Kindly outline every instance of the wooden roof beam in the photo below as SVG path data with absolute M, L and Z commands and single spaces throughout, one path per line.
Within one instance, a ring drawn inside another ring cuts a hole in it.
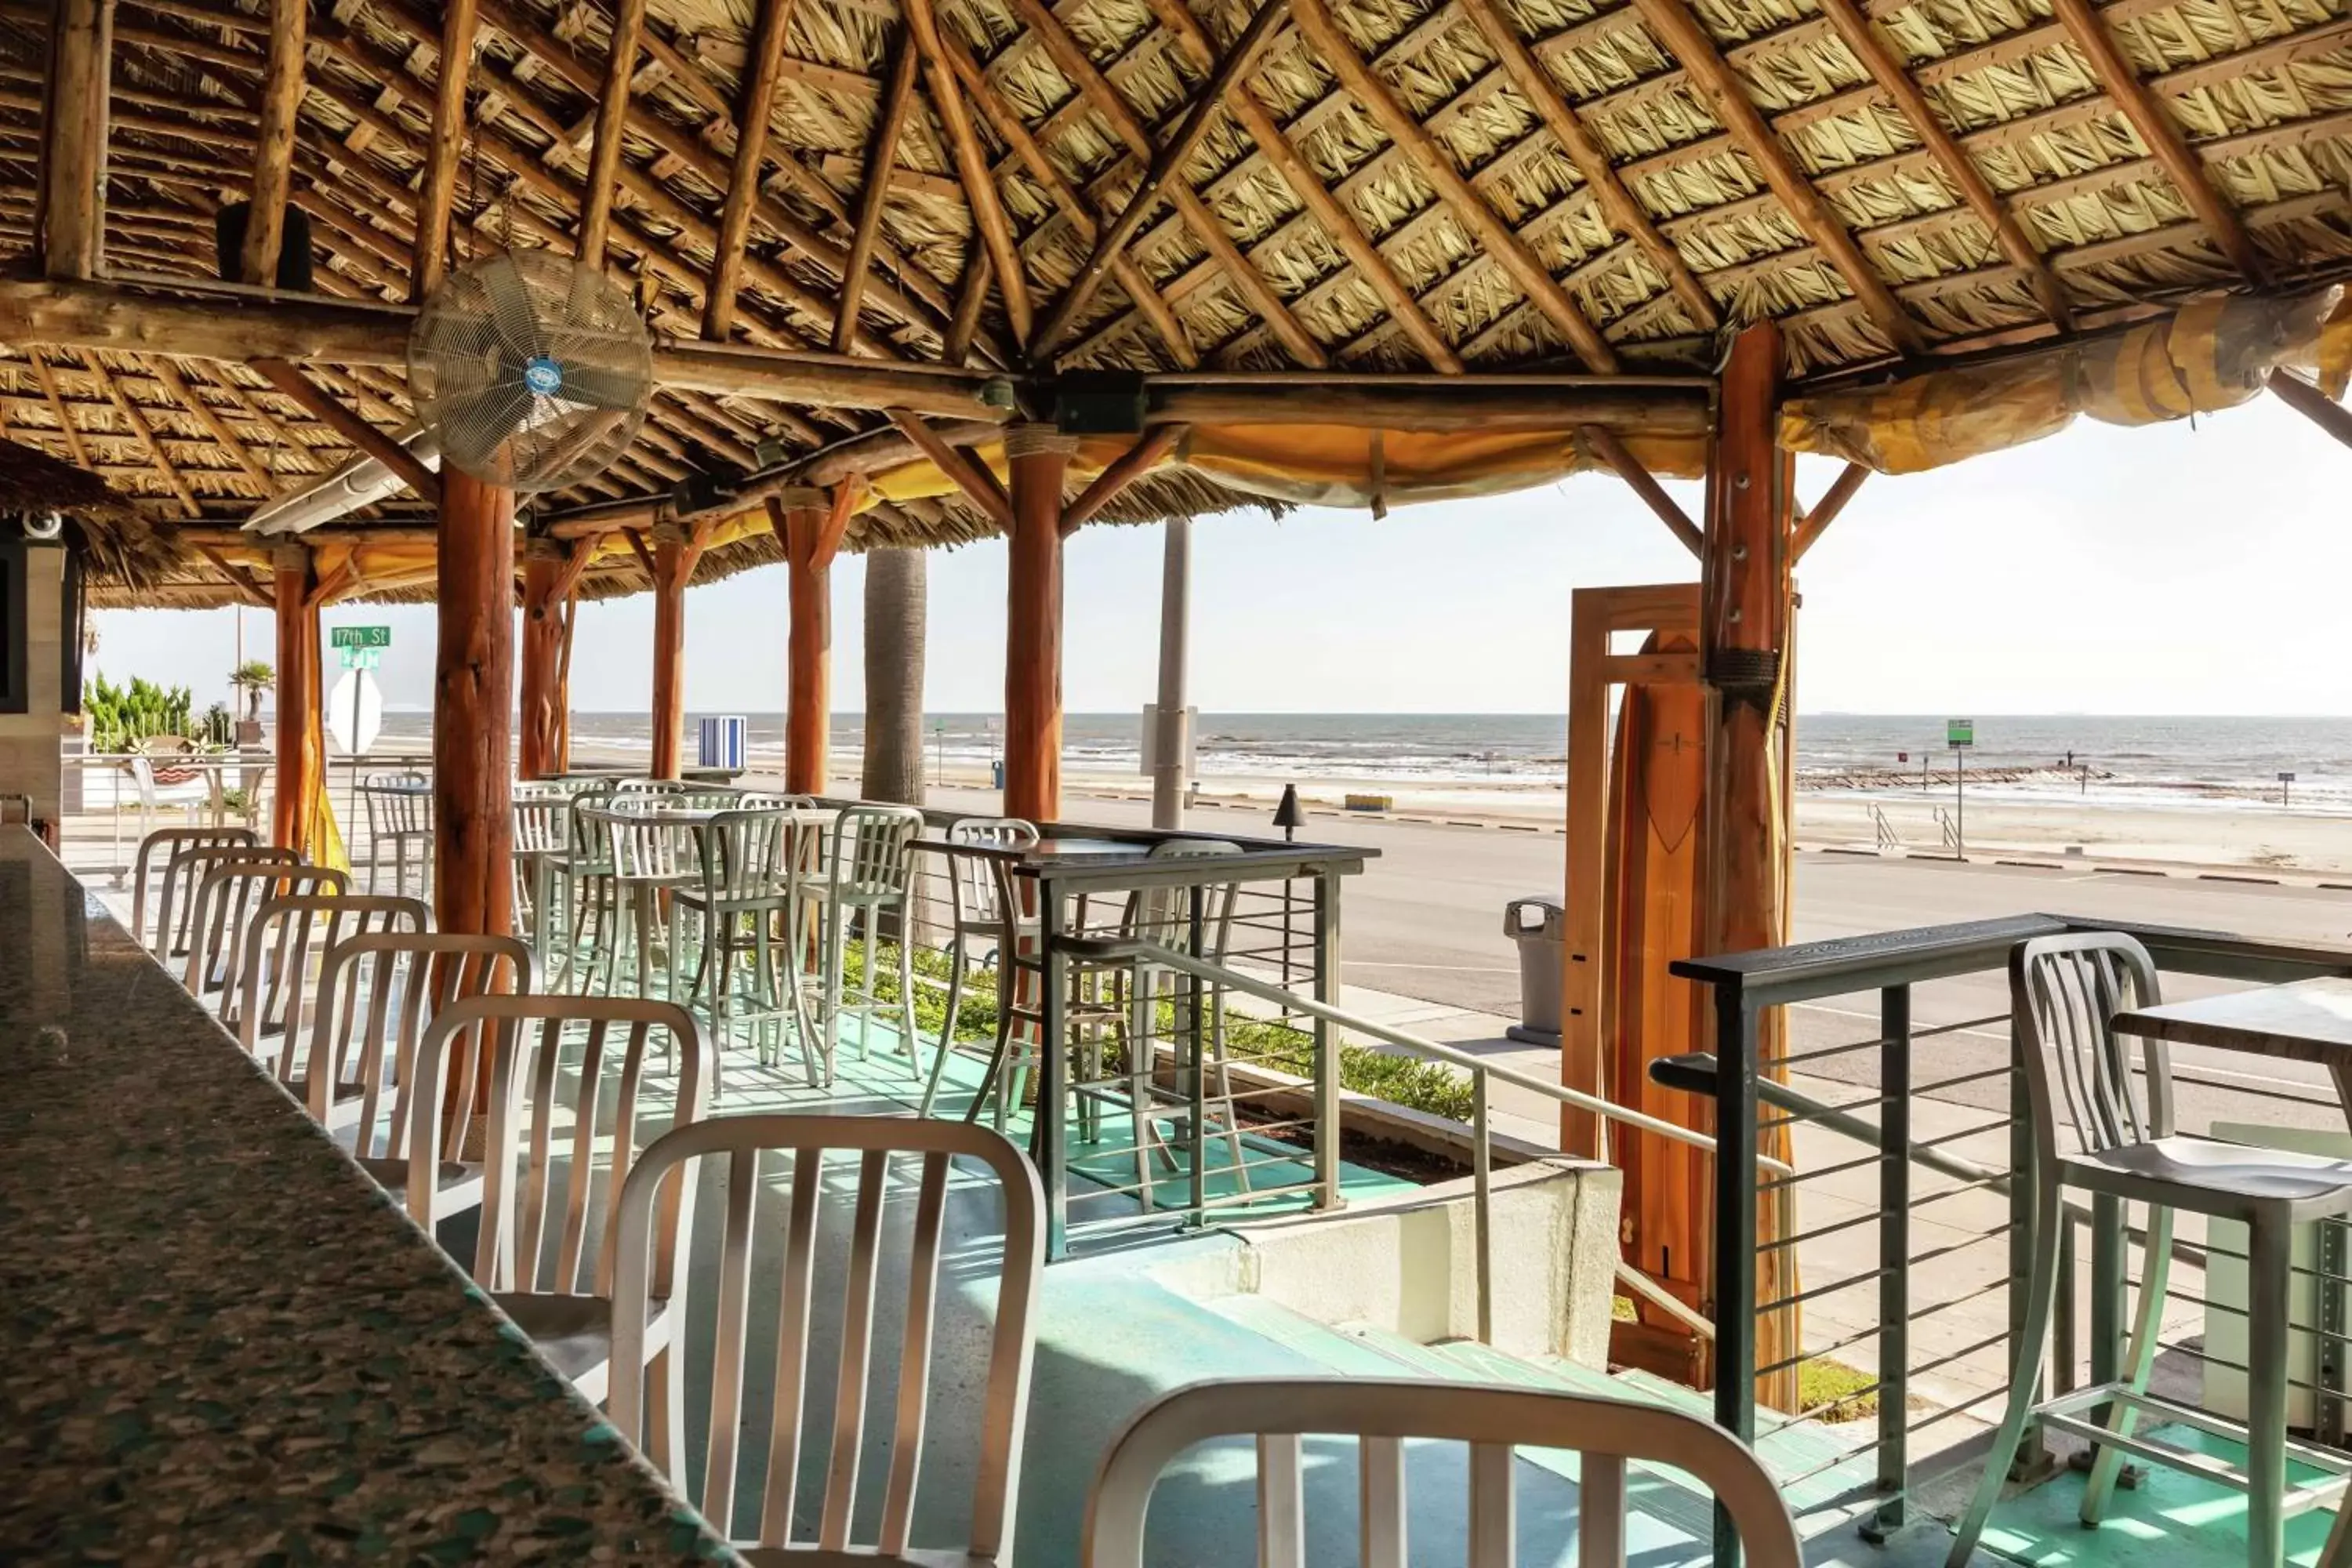
M 958 39 L 942 35 L 941 44 L 949 62 L 985 119 L 1040 183 L 1083 242 L 1091 243 L 1099 231 L 1098 223 L 1084 199 L 1052 162 L 1010 105 L 1005 104 Z M 1114 259 L 1113 274 L 1137 310 L 1152 325 L 1179 363 L 1190 369 L 1200 362 L 1187 331 L 1152 282 L 1128 255 Z
M 1023 265 L 987 160 L 971 123 L 955 76 L 945 53 L 940 28 L 930 0 L 904 0 L 908 28 L 922 57 L 930 103 L 940 122 L 953 162 L 964 188 L 974 228 L 991 260 L 997 288 L 1016 340 L 1025 344 L 1033 329 L 1034 316 Z
M 272 284 L 277 279 L 297 121 L 304 90 L 304 60 L 308 0 L 270 0 L 267 58 L 246 229 L 239 261 L 239 274 L 247 284 Z
M 620 163 L 639 40 L 647 9 L 647 0 L 620 0 L 611 36 L 611 47 L 596 102 L 593 135 L 578 229 L 577 259 L 591 269 L 603 270 L 609 232 L 616 174 Z
M 1448 207 L 1591 369 L 1612 372 L 1619 364 L 1614 351 L 1521 238 L 1471 186 L 1445 150 L 1399 101 L 1386 83 L 1374 76 L 1320 0 L 1293 0 L 1292 12 L 1318 57 L 1412 160 Z
M 86 352 L 81 356 L 89 371 L 115 408 L 134 437 L 146 447 L 154 469 L 181 501 L 190 518 L 201 515 L 204 508 L 163 448 L 163 444 L 141 409 L 129 398 L 95 354 Z
M 1848 462 L 1811 510 L 1801 512 L 1790 538 L 1790 565 L 1800 562 L 1851 500 L 1874 470 L 1859 463 Z
M 339 435 L 357 451 L 379 462 L 423 498 L 437 506 L 442 497 L 439 476 L 406 447 L 334 399 L 287 361 L 262 357 L 250 362 L 252 369 L 264 377 L 274 388 Z
M 2237 214 L 2209 179 L 2166 110 L 2157 102 L 2121 52 L 2090 0 L 2052 0 L 2053 12 L 2088 63 L 2094 76 L 2130 123 L 2147 151 L 2160 162 L 2179 194 L 2242 277 L 2259 286 L 2268 281 L 2269 268 Z
M 1286 19 L 1288 0 L 1262 0 L 1259 10 L 1212 71 L 1171 138 L 1154 151 L 1143 178 L 1113 224 L 1098 235 L 1093 248 L 1032 342 L 1031 359 L 1043 362 L 1067 334 L 1136 233 L 1205 137 L 1229 93 L 1254 69 Z
M 23 349 L 53 416 L 57 422 L 69 458 L 78 467 L 90 470 L 92 465 L 79 431 L 58 390 L 54 374 L 44 355 L 37 348 L 27 347 Z
M 1701 529 L 1612 431 L 1602 426 L 1590 424 L 1579 426 L 1578 435 L 1627 483 L 1636 495 L 1695 556 L 1702 554 L 1704 541 Z
M 856 331 L 866 279 L 871 265 L 898 162 L 898 154 L 912 103 L 921 54 L 909 29 L 901 31 L 881 112 L 877 117 L 865 168 L 862 195 L 845 271 L 833 338 L 835 353 L 849 353 Z
M 1188 425 L 1178 423 L 1155 426 L 1146 431 L 1123 453 L 1101 471 L 1063 511 L 1059 531 L 1066 538 L 1091 520 L 1153 467 L 1191 431 Z
M 2269 391 L 2340 442 L 2352 447 L 2352 411 L 2328 395 L 2324 390 L 2294 372 L 2276 368 L 2266 380 Z
M 169 358 L 157 356 L 141 362 L 156 378 L 169 396 L 206 429 L 215 441 L 263 490 L 265 497 L 274 495 L 278 489 L 275 476 L 258 462 L 248 448 L 215 409 L 197 394 Z
M 438 78 L 433 97 L 432 126 L 426 147 L 411 276 L 411 300 L 422 301 L 440 282 L 445 271 L 466 124 L 465 98 L 473 56 L 478 14 L 478 0 L 449 0 L 445 10 L 439 43 Z
M 1922 353 L 1926 337 L 1800 170 L 1685 0 L 1632 0 L 1659 43 L 1701 82 L 1719 121 L 1756 164 L 1797 226 L 1829 258 L 1874 322 L 1902 353 Z
M 747 79 L 736 149 L 713 244 L 714 257 L 706 295 L 702 335 L 714 342 L 726 342 L 731 337 L 738 282 L 760 186 L 761 171 L 771 130 L 782 55 L 794 0 L 760 0 L 751 65 Z M 846 337 L 854 342 L 857 335 L 854 320 Z M 632 0 L 641 7 L 645 0 Z
M 1492 0 L 1454 0 L 1479 32 L 1515 86 L 1578 169 L 1611 228 L 1634 244 L 1658 269 L 1700 330 L 1712 331 L 1721 321 L 1719 310 L 1676 247 L 1664 237 L 1620 178 L 1606 150 L 1568 102 L 1559 86 L 1527 47 L 1511 21 Z
M 973 504 L 1000 527 L 1009 531 L 1013 525 L 1011 500 L 1003 486 L 992 473 L 964 451 L 951 445 L 919 416 L 903 409 L 888 410 L 890 419 Z
M 1295 360 L 1311 368 L 1322 369 L 1329 363 L 1327 350 L 1297 321 L 1261 271 L 1245 258 L 1235 241 L 1191 186 L 1180 179 L 1169 187 L 1171 204 L 1246 302 L 1273 331 Z M 1041 0 L 1012 0 L 1017 16 L 1037 33 L 1060 72 L 1104 117 L 1137 160 L 1148 165 L 1154 148 L 1149 132 L 1101 73 L 1069 30 Z
M 215 546 L 205 543 L 194 543 L 193 548 L 218 572 L 236 594 L 248 604 L 266 609 L 275 609 L 274 596 L 264 594 L 249 574 L 229 563 Z

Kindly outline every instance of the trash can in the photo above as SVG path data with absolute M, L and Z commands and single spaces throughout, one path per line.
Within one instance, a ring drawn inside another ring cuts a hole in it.
M 1506 1029 L 1507 1037 L 1521 1043 L 1554 1047 L 1560 1044 L 1565 936 L 1564 900 L 1548 896 L 1528 896 L 1513 900 L 1506 907 L 1505 933 L 1515 941 L 1518 952 L 1521 996 L 1521 1022 Z
M 1001 791 L 1004 788 L 1005 763 L 1001 758 L 992 761 L 992 788 Z

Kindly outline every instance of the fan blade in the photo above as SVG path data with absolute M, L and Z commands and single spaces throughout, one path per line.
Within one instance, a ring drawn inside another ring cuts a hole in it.
M 646 377 L 627 372 L 567 362 L 562 363 L 562 387 L 559 395 L 567 402 L 610 411 L 627 412 L 643 405 L 649 391 Z
M 525 364 L 546 351 L 528 285 L 508 253 L 499 253 L 484 263 L 478 271 L 501 351 L 502 372 L 520 381 Z
M 488 387 L 465 402 L 447 406 L 440 422 L 446 455 L 479 479 L 483 468 L 495 466 L 492 456 L 521 428 L 532 414 L 533 395 L 517 380 Z M 477 460 L 470 464 L 460 459 L 473 456 Z

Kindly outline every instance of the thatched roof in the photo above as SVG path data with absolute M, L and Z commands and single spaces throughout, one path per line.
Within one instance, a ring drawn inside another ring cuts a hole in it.
M 1727 327 L 1775 317 L 1795 383 L 2093 331 L 2215 291 L 2273 291 L 2352 275 L 2352 22 L 2333 0 L 1285 0 L 1290 10 L 1049 357 L 1062 366 L 1443 372 L 1706 370 Z M 1249 0 L 902 0 L 915 22 L 937 10 L 933 47 L 898 0 L 796 0 L 782 37 L 761 182 L 736 282 L 738 342 L 779 348 L 828 347 L 861 217 L 877 214 L 852 347 L 877 360 L 940 361 L 997 222 L 1020 275 L 980 295 L 968 363 L 1018 365 L 1022 322 L 1050 316 L 1258 5 Z M 159 513 L 229 522 L 349 458 L 346 440 L 241 363 L 21 344 L 0 361 L 0 428 L 91 470 Z M 213 213 L 247 193 L 269 30 L 262 0 L 125 0 L 116 27 L 106 262 L 116 274 L 213 279 Z M 432 123 L 442 12 L 414 0 L 355 0 L 312 15 L 290 174 L 324 295 L 404 300 Z M 752 0 L 651 0 L 620 158 L 608 266 L 631 279 L 656 330 L 690 339 L 701 331 L 761 12 Z M 469 130 L 458 153 L 454 247 L 573 246 L 614 19 L 600 0 L 483 0 Z M 663 494 L 693 469 L 752 468 L 877 425 L 877 414 L 665 389 L 628 457 L 550 509 Z M 26 244 L 40 113 L 47 6 L 0 0 L 0 235 Z M 953 500 L 874 512 L 860 542 L 948 542 L 992 531 L 977 510 Z M 312 379 L 379 427 L 410 415 L 396 368 L 312 362 Z M 885 189 L 869 177 L 878 125 L 907 50 L 921 57 Z M 1230 494 L 1192 475 L 1135 496 L 1128 516 L 1224 505 Z M 740 569 L 773 548 L 753 538 L 711 554 L 705 572 Z M 424 509 L 401 493 L 360 518 L 398 524 Z M 588 586 L 625 591 L 625 563 Z
M 80 548 L 93 596 L 132 595 L 151 590 L 185 565 L 185 555 L 164 528 L 95 475 L 14 441 L 0 439 L 0 518 L 54 513 L 65 519 L 72 538 Z

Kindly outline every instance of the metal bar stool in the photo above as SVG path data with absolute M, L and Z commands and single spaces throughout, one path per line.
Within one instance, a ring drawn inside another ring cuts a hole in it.
M 371 836 L 367 858 L 368 893 L 376 893 L 387 848 L 391 852 L 395 879 L 394 894 L 406 896 L 411 847 L 415 846 L 421 896 L 429 893 L 434 852 L 430 780 L 419 772 L 369 774 L 358 787 Z
M 929 1116 L 950 1057 L 975 941 L 982 945 L 977 963 L 995 969 L 998 995 L 997 1022 L 993 1048 L 965 1120 L 975 1121 L 983 1100 L 993 1100 L 996 1131 L 1003 1132 L 1008 1102 L 1019 1103 L 1021 1066 L 1013 1066 L 1010 1089 L 1003 1094 L 990 1093 L 1008 1067 L 1015 1016 L 1007 989 L 1015 972 L 1012 962 L 1024 933 L 1034 930 L 1035 921 L 1022 914 L 1006 861 L 992 858 L 952 852 L 946 858 L 950 912 L 945 951 L 950 972 L 944 983 L 917 973 L 916 983 L 946 989 L 945 1010 L 936 1055 L 919 1114 Z M 950 847 L 983 847 L 1019 852 L 1034 846 L 1041 837 L 1033 823 L 1013 818 L 966 818 L 950 825 L 945 837 Z
M 2159 1040 L 2141 1039 L 2137 1074 L 2112 1022 L 2117 1012 L 2159 1001 L 2158 973 L 2145 948 L 2126 934 L 2092 932 L 2038 939 L 2012 950 L 2010 964 L 2013 1015 L 2034 1142 L 2032 1267 L 2006 1414 L 1948 1560 L 1948 1568 L 1965 1568 L 1987 1523 L 2030 1421 L 2089 1441 L 2096 1454 L 2079 1513 L 2086 1527 L 2099 1523 L 2126 1454 L 2180 1470 L 2246 1494 L 2249 1568 L 2275 1568 L 2283 1560 L 2285 1521 L 2341 1498 L 2352 1475 L 2352 1458 L 2286 1437 L 2292 1236 L 2296 1225 L 2352 1215 L 2352 1163 L 2226 1143 L 2175 1131 L 2168 1052 Z M 2184 1210 L 2248 1227 L 2248 1420 L 2242 1425 L 2148 1394 L 2172 1254 L 2174 1215 Z M 2121 1378 L 2036 1402 L 2056 1296 L 2063 1189 L 2071 1186 L 2107 1199 L 2119 1225 L 2123 1204 L 2147 1204 L 2147 1245 L 2136 1318 Z M 2133 1433 L 2142 1415 L 2244 1444 L 2249 1457 L 2242 1471 L 2215 1457 Z M 2321 1568 L 2352 1565 L 2352 1536 L 2340 1506 Z M 2289 1485 L 2288 1457 L 2323 1472 L 2321 1480 Z

